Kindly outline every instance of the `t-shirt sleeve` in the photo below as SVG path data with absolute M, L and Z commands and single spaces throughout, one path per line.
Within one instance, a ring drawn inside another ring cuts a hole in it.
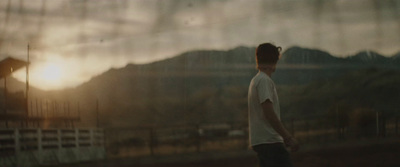
M 271 85 L 270 84 L 266 79 L 262 79 L 257 86 L 257 89 L 259 97 L 258 96 L 260 103 L 261 103 L 265 102 L 268 98 L 273 104 L 273 97 L 272 99 L 273 94 Z

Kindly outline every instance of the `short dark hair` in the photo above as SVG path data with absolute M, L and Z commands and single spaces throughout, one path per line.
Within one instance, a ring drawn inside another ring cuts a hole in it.
M 280 52 L 282 49 L 282 48 L 278 46 L 278 47 L 270 43 L 263 43 L 258 46 L 256 50 L 256 54 L 257 68 L 259 68 L 261 64 L 262 65 L 272 64 L 276 64 L 279 59 L 280 53 Z

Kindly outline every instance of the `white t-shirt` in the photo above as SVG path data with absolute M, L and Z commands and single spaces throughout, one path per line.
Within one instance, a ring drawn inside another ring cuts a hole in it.
M 264 115 L 261 103 L 265 102 L 268 98 L 273 104 L 274 111 L 280 121 L 280 112 L 279 101 L 276 90 L 275 85 L 272 79 L 268 75 L 263 72 L 259 71 L 256 76 L 253 77 L 250 84 L 248 92 L 249 130 L 250 144 L 252 146 L 268 143 L 272 143 L 283 142 L 283 138 L 274 130 L 268 122 Z

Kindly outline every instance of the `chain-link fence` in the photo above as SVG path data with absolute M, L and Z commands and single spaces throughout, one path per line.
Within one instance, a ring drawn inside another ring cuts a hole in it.
M 163 127 L 118 128 L 106 129 L 106 147 L 109 157 L 115 157 L 148 156 L 172 154 L 193 153 L 216 151 L 239 151 L 248 149 L 248 125 L 244 123 L 220 123 L 222 124 L 198 125 L 186 125 Z M 322 119 L 309 119 L 305 120 L 297 119 L 292 119 L 284 120 L 285 127 L 298 139 L 300 143 L 305 145 L 345 141 L 356 139 L 381 138 L 399 136 L 399 116 L 393 117 L 386 117 L 378 113 L 375 117 L 369 118 L 364 118 L 367 116 L 360 116 L 357 118 L 352 118 L 350 124 L 338 125 L 334 118 L 332 120 Z

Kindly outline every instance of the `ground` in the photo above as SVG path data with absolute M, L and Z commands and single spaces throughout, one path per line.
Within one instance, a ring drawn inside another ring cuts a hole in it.
M 297 167 L 356 167 L 360 166 L 365 167 L 391 167 L 400 166 L 400 162 L 398 159 L 400 156 L 400 139 L 397 138 L 388 142 L 376 141 L 368 143 L 359 144 L 354 141 L 352 143 L 329 145 L 321 145 L 313 147 L 307 147 L 296 153 L 292 153 L 293 164 Z M 118 159 L 110 159 L 97 162 L 87 162 L 79 164 L 74 164 L 58 166 L 59 167 L 65 167 L 69 166 L 80 167 L 225 167 L 257 167 L 257 156 L 251 151 L 233 151 L 231 152 L 221 152 L 194 154 L 179 155 L 156 157 L 142 157 Z

